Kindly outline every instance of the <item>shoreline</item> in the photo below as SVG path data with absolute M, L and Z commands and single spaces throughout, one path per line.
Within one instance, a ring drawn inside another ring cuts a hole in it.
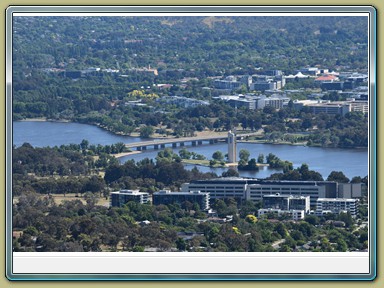
M 47 119 L 45 116 L 40 118 L 28 118 L 19 120 L 15 120 L 15 122 L 44 122 L 71 123 L 75 123 L 87 125 L 94 126 L 98 127 L 103 130 L 111 133 L 115 135 L 136 138 L 140 138 L 139 134 L 135 132 L 128 135 L 121 133 L 117 133 L 104 128 L 103 126 L 95 124 L 75 122 L 68 120 L 58 119 L 60 120 L 51 119 Z M 282 145 L 297 146 L 310 147 L 339 149 L 368 149 L 368 147 L 326 147 L 315 145 L 309 145 L 305 142 L 294 143 L 284 142 L 269 142 L 261 139 L 259 140 L 238 140 L 237 143 L 261 144 Z M 205 135 L 214 135 L 221 136 L 226 135 L 226 132 L 205 131 L 197 133 L 196 138 L 201 137 Z M 177 139 L 173 136 L 169 136 L 165 137 L 160 135 L 156 135 L 155 137 L 151 137 L 147 138 L 149 141 L 161 139 Z M 116 158 L 119 158 L 128 155 L 123 155 Z M 178 138 L 182 139 L 183 137 Z
M 50 122 L 67 123 L 73 123 L 71 122 L 73 121 L 68 120 L 64 120 L 62 119 L 58 120 L 52 119 L 48 119 L 44 117 L 40 118 L 28 118 L 19 120 L 15 120 L 15 121 L 22 122 Z M 76 123 L 77 122 L 73 122 L 74 123 Z
M 118 159 L 122 157 L 133 155 L 143 153 L 140 151 L 132 151 L 130 152 L 124 152 L 116 154 L 111 154 L 109 155 L 113 156 Z

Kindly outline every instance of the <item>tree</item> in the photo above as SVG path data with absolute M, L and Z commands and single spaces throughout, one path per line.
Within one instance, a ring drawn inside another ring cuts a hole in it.
M 140 137 L 143 138 L 149 138 L 154 132 L 154 130 L 152 126 L 147 126 L 145 125 L 140 128 Z
M 239 173 L 234 169 L 228 169 L 227 171 L 222 173 L 222 177 L 239 177 Z
M 249 161 L 250 153 L 248 150 L 242 149 L 239 152 L 239 156 L 240 160 L 245 160 L 243 161 L 247 162 Z
M 247 168 L 248 166 L 248 170 L 257 170 L 259 169 L 257 165 L 256 160 L 257 159 L 253 158 L 249 160 L 248 163 Z
M 87 150 L 89 145 L 89 141 L 87 140 L 83 139 L 81 143 L 80 144 L 81 149 L 83 150 Z
M 258 219 L 257 218 L 257 217 L 251 214 L 250 214 L 246 216 L 245 219 L 247 222 L 252 223 L 256 223 Z
M 257 163 L 261 163 L 260 164 L 264 163 L 264 154 L 261 153 L 261 155 L 260 153 L 257 159 Z
M 182 159 L 190 159 L 192 155 L 193 154 L 186 149 L 184 148 L 179 151 L 179 155 L 181 158 Z
M 362 178 L 359 176 L 354 176 L 351 180 L 350 182 L 353 183 L 362 183 Z
M 224 160 L 224 156 L 222 152 L 220 151 L 215 151 L 212 156 L 213 159 L 220 162 Z
M 349 178 L 346 177 L 343 172 L 339 171 L 332 171 L 329 175 L 327 179 L 327 181 L 332 181 L 340 183 L 347 183 L 349 182 Z

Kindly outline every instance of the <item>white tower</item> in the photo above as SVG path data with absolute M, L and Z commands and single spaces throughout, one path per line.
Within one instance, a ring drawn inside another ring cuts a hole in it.
M 233 134 L 231 130 L 229 131 L 228 132 L 228 162 L 231 163 L 235 163 L 236 161 L 236 136 L 234 132 Z

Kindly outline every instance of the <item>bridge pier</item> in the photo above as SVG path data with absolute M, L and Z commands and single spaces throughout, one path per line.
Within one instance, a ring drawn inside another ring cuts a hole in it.
M 190 142 L 192 143 L 192 146 L 196 146 L 197 142 L 195 141 Z
M 154 147 L 155 150 L 158 150 L 159 149 L 159 145 L 155 144 Z
M 203 143 L 202 139 L 201 141 L 200 139 L 198 142 L 198 145 L 202 145 Z
M 214 140 L 209 140 L 209 144 L 214 144 Z
M 165 148 L 165 144 L 161 144 L 160 146 L 161 148 Z
M 180 147 L 182 147 L 186 144 L 184 142 L 180 142 Z
M 177 143 L 172 143 L 172 147 L 175 148 L 177 147 Z
M 139 146 L 135 148 L 138 150 L 136 151 L 141 151 L 142 149 L 143 148 Z
M 142 150 L 147 150 L 147 146 L 142 146 Z

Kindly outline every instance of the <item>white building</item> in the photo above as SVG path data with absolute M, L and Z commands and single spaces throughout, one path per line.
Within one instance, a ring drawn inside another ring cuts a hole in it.
M 352 216 L 356 216 L 358 212 L 358 199 L 338 198 L 320 198 L 315 202 L 317 203 L 316 214 L 318 215 L 322 215 L 328 213 L 334 213 L 349 212 Z
M 118 191 L 112 192 L 110 194 L 110 205 L 113 207 L 121 207 L 125 204 L 130 201 L 133 201 L 142 204 L 148 203 L 149 201 L 149 193 L 143 192 L 139 192 L 139 190 L 122 190 Z
M 265 214 L 270 213 L 277 214 L 278 216 L 285 215 L 291 215 L 293 221 L 294 219 L 295 221 L 304 219 L 305 215 L 305 214 L 304 210 L 285 210 L 270 208 L 264 208 L 258 210 L 258 217 L 260 217 Z

